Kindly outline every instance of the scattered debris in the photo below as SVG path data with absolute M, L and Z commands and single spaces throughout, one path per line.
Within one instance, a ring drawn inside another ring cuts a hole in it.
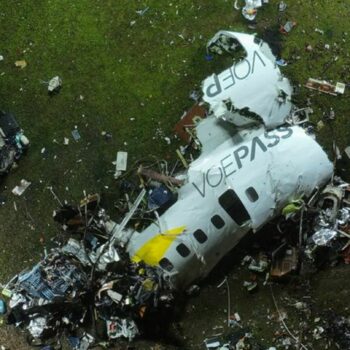
M 280 12 L 284 12 L 286 10 L 287 6 L 287 5 L 284 1 L 280 1 L 278 5 L 278 9 Z
M 276 64 L 280 66 L 286 66 L 289 64 L 283 59 L 278 59 L 277 61 L 276 59 Z
M 332 85 L 332 84 L 326 81 L 317 80 L 312 78 L 309 78 L 305 86 L 310 89 L 316 90 L 325 93 L 335 96 L 337 96 L 337 94 L 344 94 L 346 85 L 343 83 L 337 82 L 336 85 Z
M 81 137 L 79 132 L 77 128 L 73 129 L 71 133 L 73 137 L 73 138 L 75 141 L 79 141 Z
M 48 90 L 49 94 L 58 93 L 60 90 L 62 86 L 62 79 L 58 76 L 56 76 L 49 80 L 48 85 Z
M 216 335 L 205 339 L 204 342 L 206 349 L 213 350 L 211 349 L 220 350 L 228 350 L 232 349 L 239 350 L 249 349 L 254 350 L 267 349 L 264 347 L 255 340 L 252 334 L 248 328 L 239 327 L 235 327 L 232 329 L 230 329 L 223 334 Z
M 316 29 L 314 31 L 322 35 L 324 35 L 324 31 L 318 28 L 314 28 Z
M 24 179 L 23 178 L 20 182 L 20 185 L 15 186 L 12 191 L 12 193 L 18 196 L 21 196 L 25 191 L 31 184 L 31 182 L 29 182 Z
M 287 34 L 296 26 L 296 22 L 294 21 L 288 21 L 282 26 L 281 24 L 280 31 L 283 34 Z
M 101 132 L 101 136 L 102 136 L 107 140 L 113 139 L 112 138 L 112 134 L 110 132 L 103 131 Z
M 255 20 L 258 10 L 258 8 L 262 7 L 264 3 L 266 3 L 269 1 L 257 0 L 245 0 L 245 5 L 242 9 L 242 15 L 250 22 Z M 234 7 L 239 10 L 239 8 L 237 4 L 237 2 L 235 2 Z
M 243 285 L 247 290 L 247 291 L 251 292 L 257 288 L 258 287 L 258 283 L 256 282 L 248 281 L 244 281 Z
M 138 169 L 138 174 L 142 175 L 148 178 L 161 182 L 165 184 L 169 184 L 169 183 L 176 186 L 180 186 L 184 184 L 184 181 L 168 175 L 160 174 L 150 169 L 146 168 L 141 165 Z
M 0 174 L 4 174 L 8 172 L 16 163 L 27 149 L 29 146 L 29 142 L 28 138 L 24 135 L 23 131 L 19 126 L 13 114 L 0 111 Z
M 141 10 L 137 10 L 136 13 L 141 16 L 144 16 L 145 14 L 149 9 L 148 5 L 146 8 L 145 6 L 145 8 Z
M 307 107 L 303 108 L 296 108 L 292 109 L 290 116 L 286 121 L 292 125 L 301 125 L 309 122 L 310 120 L 310 116 L 313 112 L 313 109 L 310 107 Z
M 105 322 L 108 338 L 113 339 L 124 337 L 131 340 L 139 333 L 139 328 L 143 321 L 151 316 L 154 311 L 162 307 L 169 308 L 173 299 L 172 294 L 158 267 L 154 267 L 130 260 L 126 251 L 121 245 L 113 246 L 116 224 L 109 225 L 109 218 L 99 206 L 99 196 L 93 195 L 83 199 L 79 207 L 65 205 L 55 212 L 54 219 L 61 224 L 68 236 L 63 244 L 54 248 L 34 267 L 19 274 L 8 283 L 3 292 L 10 296 L 8 322 L 28 329 L 31 336 L 31 344 L 38 340 L 44 341 L 52 337 L 62 328 L 73 335 L 76 327 L 83 327 L 86 319 L 92 317 Z M 95 342 L 91 336 L 85 335 L 89 344 Z M 83 234 L 87 227 L 89 233 Z
M 24 60 L 17 60 L 19 61 L 15 61 L 15 66 L 19 68 L 23 69 L 27 66 L 27 62 Z
M 117 153 L 117 157 L 115 162 L 112 163 L 115 164 L 116 168 L 115 169 L 114 178 L 116 179 L 121 175 L 123 171 L 126 171 L 127 167 L 127 161 L 128 153 L 124 151 L 118 151 Z

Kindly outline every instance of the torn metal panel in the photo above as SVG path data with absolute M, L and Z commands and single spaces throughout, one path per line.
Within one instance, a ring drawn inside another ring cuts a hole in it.
M 207 114 L 207 111 L 202 104 L 194 104 L 189 110 L 185 112 L 181 118 L 176 124 L 174 128 L 176 135 L 187 143 L 191 142 L 191 135 L 188 131 L 194 129 L 201 120 L 205 118 Z
M 219 31 L 208 43 L 210 46 L 222 36 L 231 38 L 238 42 L 245 49 L 246 56 L 241 60 L 219 74 L 214 74 L 204 80 L 202 85 L 203 95 L 203 100 L 210 104 L 211 111 L 218 117 L 233 122 L 238 118 L 235 114 L 230 116 L 228 107 L 226 113 L 222 113 L 222 103 L 231 102 L 235 109 L 235 112 L 245 117 L 246 113 L 245 109 L 250 113 L 255 114 L 262 119 L 266 127 L 271 128 L 275 127 L 284 123 L 285 119 L 289 114 L 292 107 L 291 99 L 292 89 L 288 79 L 284 78 L 275 62 L 276 58 L 267 44 L 252 35 L 227 31 Z
M 325 246 L 329 244 L 329 242 L 333 240 L 338 235 L 337 231 L 326 228 L 323 228 L 313 234 L 312 239 L 316 245 L 321 246 Z

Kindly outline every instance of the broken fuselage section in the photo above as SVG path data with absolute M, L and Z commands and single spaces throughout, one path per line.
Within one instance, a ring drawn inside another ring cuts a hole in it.
M 291 96 L 292 88 L 288 80 L 282 76 L 268 45 L 248 34 L 219 31 L 208 44 L 209 48 L 219 44 L 227 53 L 241 45 L 245 52 L 245 58 L 219 74 L 206 78 L 203 83 L 203 100 L 209 104 L 209 115 L 196 125 L 197 136 L 202 146 L 202 153 L 189 167 L 185 175 L 185 183 L 178 189 L 178 200 L 142 232 L 121 231 L 115 238 L 123 242 L 132 260 L 160 268 L 172 288 L 181 289 L 206 276 L 225 254 L 232 249 L 249 230 L 258 230 L 276 216 L 280 215 L 282 208 L 296 198 L 309 197 L 315 189 L 324 186 L 332 175 L 333 168 L 325 153 L 319 145 L 301 126 L 285 124 L 292 110 Z

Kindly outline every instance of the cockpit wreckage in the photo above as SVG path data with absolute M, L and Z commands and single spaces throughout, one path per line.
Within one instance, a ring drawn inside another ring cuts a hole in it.
M 127 212 L 119 223 L 113 222 L 99 204 L 99 195 L 88 196 L 77 206 L 65 205 L 55 213 L 54 219 L 61 224 L 66 238 L 36 265 L 14 277 L 2 292 L 10 298 L 8 322 L 28 329 L 33 344 L 66 332 L 81 345 L 78 349 L 85 349 L 102 337 L 111 340 L 122 337 L 131 340 L 145 329 L 148 320 L 161 311 L 167 312 L 172 306 L 175 295 L 207 276 L 213 268 L 240 240 L 249 230 L 257 231 L 267 223 L 283 214 L 308 216 L 308 208 L 318 208 L 317 215 L 310 209 L 317 224 L 311 235 L 305 220 L 301 236 L 307 256 L 312 260 L 318 245 L 326 246 L 339 236 L 349 239 L 349 224 L 350 210 L 342 200 L 347 190 L 347 184 L 324 188 L 332 178 L 333 166 L 320 146 L 315 140 L 305 119 L 291 102 L 292 88 L 288 80 L 282 76 L 268 45 L 252 35 L 221 30 L 208 43 L 207 50 L 212 53 L 229 53 L 234 60 L 233 65 L 219 74 L 214 74 L 204 80 L 201 108 L 207 104 L 206 116 L 190 123 L 191 133 L 200 147 L 200 155 L 178 174 L 156 174 L 148 169 L 139 169 L 141 174 L 153 181 L 143 181 L 144 188 L 136 195 L 133 203 L 128 200 Z M 145 202 L 150 209 L 144 224 L 130 225 Z M 91 330 L 96 323 L 103 323 L 103 331 L 99 333 Z M 296 235 L 301 235 L 297 226 Z

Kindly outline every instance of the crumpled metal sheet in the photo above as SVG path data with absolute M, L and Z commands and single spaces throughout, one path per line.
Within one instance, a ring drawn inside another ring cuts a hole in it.
M 350 216 L 350 208 L 346 207 L 345 208 L 341 208 L 338 213 L 338 221 L 337 219 L 338 224 L 342 226 L 347 224 L 348 222 L 349 224 Z
M 31 298 L 41 298 L 47 300 L 52 301 L 56 298 L 64 297 L 85 286 L 87 279 L 87 275 L 65 256 L 56 252 L 53 252 L 46 257 L 43 261 L 36 265 L 29 271 L 23 272 L 18 276 L 18 280 L 16 284 L 16 289 L 25 291 Z
M 247 109 L 260 117 L 263 121 L 266 127 L 271 128 L 275 127 L 284 123 L 292 108 L 291 98 L 292 92 L 292 87 L 288 80 L 282 76 L 279 68 L 275 63 L 276 58 L 272 53 L 268 45 L 258 39 L 253 35 L 227 31 L 219 31 L 209 42 L 216 41 L 222 34 L 236 39 L 240 43 L 246 52 L 246 57 L 222 72 L 218 75 L 214 74 L 204 80 L 202 85 L 203 95 L 203 100 L 209 104 L 211 109 L 214 113 L 219 109 L 221 112 L 215 116 L 228 120 L 237 118 L 237 113 L 233 114 L 231 119 L 226 113 L 222 113 L 223 102 L 229 101 L 233 104 L 234 108 L 240 110 Z
M 42 316 L 38 317 L 37 317 L 31 320 L 27 328 L 31 335 L 35 338 L 39 338 L 47 327 L 47 319 L 44 317 L 40 317 Z
M 104 252 L 105 245 L 100 246 L 95 252 L 90 252 L 88 255 L 82 241 L 78 241 L 74 239 L 70 238 L 67 243 L 62 249 L 62 252 L 66 254 L 71 255 L 78 259 L 84 266 L 90 266 L 97 262 L 96 269 L 99 271 L 104 271 L 109 263 L 116 262 L 120 260 L 117 250 L 110 244 Z
M 327 228 L 322 228 L 312 235 L 312 239 L 316 245 L 321 246 L 326 246 L 338 235 L 337 231 Z
M 20 304 L 24 304 L 27 300 L 22 294 L 18 293 L 14 293 L 11 298 L 9 304 L 10 308 L 14 308 L 18 305 Z
M 117 262 L 121 259 L 120 258 L 116 249 L 110 244 L 106 250 L 104 252 L 105 246 L 106 245 L 101 245 L 97 250 L 93 261 L 97 261 L 97 264 L 96 269 L 100 271 L 104 271 L 106 269 L 107 265 L 113 262 Z
M 136 324 L 133 320 L 129 319 L 128 319 L 115 318 L 115 319 L 106 321 L 107 330 L 107 334 L 110 339 L 114 339 L 122 337 L 124 337 L 130 340 L 132 340 L 135 336 L 139 334 L 139 332 L 138 328 Z
M 62 252 L 68 255 L 71 255 L 75 257 L 85 266 L 90 266 L 91 264 L 91 260 L 85 250 L 85 248 L 82 241 L 78 241 L 74 239 L 70 238 L 65 246 L 62 247 Z

